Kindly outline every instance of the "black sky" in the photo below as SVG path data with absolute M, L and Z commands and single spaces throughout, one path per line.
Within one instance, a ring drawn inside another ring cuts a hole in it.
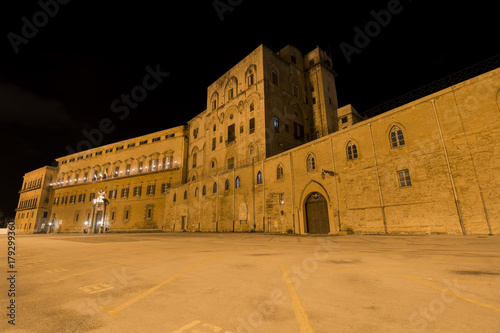
M 23 16 L 33 23 L 33 15 L 41 10 L 39 1 L 4 2 L 0 16 L 1 38 L 0 49 L 0 134 L 2 187 L 0 193 L 0 209 L 13 218 L 24 173 L 53 163 L 54 159 L 67 154 L 66 145 L 74 147 L 83 139 L 82 131 L 98 127 L 101 119 L 110 118 L 117 127 L 113 132 L 105 135 L 102 145 L 184 124 L 206 108 L 206 87 L 262 43 L 276 52 L 289 43 L 306 52 L 319 46 L 332 54 L 337 74 L 337 86 L 340 106 L 352 103 L 360 112 L 500 53 L 498 35 L 500 31 L 494 2 L 475 2 L 400 0 L 400 14 L 393 14 L 390 22 L 348 63 L 339 46 L 343 42 L 354 45 L 355 27 L 362 29 L 374 19 L 371 12 L 385 9 L 394 1 L 281 1 L 243 0 L 231 11 L 226 11 L 222 22 L 213 6 L 213 1 L 169 1 L 99 2 L 73 0 L 59 7 L 59 11 L 25 44 L 20 44 L 16 54 L 8 37 L 11 32 L 22 36 Z M 110 109 L 113 101 L 142 82 L 146 66 L 157 66 L 171 74 L 123 121 Z M 40 0 L 44 3 L 55 0 Z

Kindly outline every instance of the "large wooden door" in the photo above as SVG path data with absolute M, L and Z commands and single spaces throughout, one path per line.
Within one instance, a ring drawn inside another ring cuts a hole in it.
M 308 198 L 306 202 L 306 206 L 307 232 L 310 234 L 328 234 L 330 231 L 329 223 L 327 202 L 324 196 L 317 192 L 313 192 Z

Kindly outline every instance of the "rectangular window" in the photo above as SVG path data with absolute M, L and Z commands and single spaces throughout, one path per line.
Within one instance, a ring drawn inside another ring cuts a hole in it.
M 139 197 L 141 196 L 142 188 L 141 186 L 136 186 L 138 187 L 134 187 L 134 197 Z
M 197 164 L 197 153 L 193 153 L 192 158 L 192 167 L 195 168 Z
M 114 176 L 114 177 L 118 177 L 119 175 L 119 167 L 115 167 Z
M 78 158 L 77 156 L 77 160 L 82 160 L 83 158 L 83 156 L 79 156 Z
M 228 92 L 228 99 L 232 99 L 234 96 L 233 88 L 231 88 Z
M 130 148 L 135 147 L 135 143 L 131 143 L 130 145 L 129 143 L 127 147 Z
M 407 187 L 411 187 L 411 181 L 409 171 L 408 169 L 404 169 L 404 170 L 397 171 L 398 179 L 400 187 L 401 188 Z
M 120 147 L 116 147 L 116 151 L 123 150 L 124 148 L 124 146 L 118 146 Z
M 115 214 L 116 216 L 115 212 L 112 212 L 111 216 L 111 220 L 114 221 L 115 219 Z
M 161 140 L 161 137 L 155 137 L 157 138 L 153 138 L 152 141 L 153 142 L 157 142 Z
M 212 140 L 212 150 L 213 152 L 216 148 L 216 140 L 215 136 Z
M 148 143 L 148 140 L 143 140 L 145 141 L 141 141 L 140 140 L 139 145 L 143 145 Z
M 74 196 L 70 196 L 70 204 L 71 204 L 75 203 L 76 199 L 76 195 L 72 195 Z
M 214 100 L 212 102 L 212 110 L 215 110 L 217 107 L 217 102 L 218 101 Z
M 278 117 L 274 117 L 274 128 L 276 133 L 279 133 L 279 119 Z
M 155 185 L 149 185 L 147 188 L 147 195 L 154 195 L 155 193 Z
M 95 198 L 95 193 L 90 193 L 89 197 L 89 201 L 92 202 Z
M 128 220 L 129 218 L 130 211 L 128 210 L 126 210 L 125 213 L 125 220 Z
M 85 200 L 85 194 L 80 194 L 78 198 L 78 202 L 81 203 L 79 202 L 84 202 Z
M 113 148 L 109 148 L 111 149 L 107 149 L 105 152 L 105 153 L 109 153 L 113 151 Z
M 272 74 L 272 82 L 273 84 L 278 85 L 278 74 L 274 72 L 270 73 Z
M 115 199 L 116 197 L 117 190 L 110 190 L 109 193 L 109 198 L 111 199 Z
M 67 203 L 67 196 L 63 197 L 62 197 L 61 201 L 61 205 L 62 203 L 63 205 Z
M 298 86 L 294 85 L 293 86 L 293 96 L 295 97 L 299 97 L 299 91 Z
M 252 73 L 250 76 L 249 74 L 248 80 L 248 84 L 249 86 L 254 84 L 254 76 Z
M 128 198 L 129 190 L 128 188 L 123 188 L 121 192 L 121 198 Z
M 172 168 L 173 166 L 173 156 L 167 156 L 167 166 L 168 168 Z
M 54 205 L 58 205 L 59 203 L 59 197 L 55 197 L 57 198 L 54 198 Z
M 235 124 L 230 124 L 232 125 L 228 126 L 228 142 L 231 142 L 235 140 Z
M 244 128 L 242 124 L 240 127 L 240 134 L 243 134 L 244 130 Z
M 255 132 L 255 118 L 251 118 L 249 121 L 249 133 L 251 134 Z
M 304 126 L 301 125 L 295 122 L 294 123 L 294 137 L 297 139 L 302 139 L 304 136 Z
M 162 194 L 167 192 L 167 191 L 170 187 L 170 183 L 163 183 L 161 187 L 161 192 Z
M 130 175 L 130 169 L 131 165 L 129 164 L 127 164 L 126 167 L 126 175 Z
M 86 158 L 88 158 L 92 157 L 92 153 L 88 154 L 87 153 Z
M 230 170 L 234 169 L 234 158 L 229 158 L 227 164 L 228 170 Z
M 315 105 L 316 103 L 316 98 L 314 97 L 312 97 L 312 104 Z
M 341 123 L 343 124 L 348 122 L 348 117 L 346 116 L 341 118 Z
M 193 130 L 193 135 L 194 139 L 197 139 L 198 133 L 198 128 L 197 128 Z
M 102 151 L 97 152 L 95 154 L 96 156 L 101 155 L 102 155 Z
M 286 194 L 282 193 L 279 193 L 279 204 L 282 205 L 283 205 L 285 201 L 284 200 L 284 195 Z
M 138 173 L 142 173 L 143 169 L 143 162 L 139 162 L 138 167 Z

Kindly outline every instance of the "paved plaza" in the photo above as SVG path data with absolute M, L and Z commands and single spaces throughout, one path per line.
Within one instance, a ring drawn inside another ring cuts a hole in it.
M 495 236 L 379 236 L 359 235 L 314 237 L 307 236 L 258 234 L 153 233 L 149 234 L 104 234 L 16 235 L 16 303 L 15 326 L 9 325 L 7 293 L 9 289 L 7 268 L 2 270 L 1 295 L 3 313 L 0 332 L 159 332 L 174 333 L 327 332 L 500 332 L 500 238 Z M 7 241 L 4 235 L 0 241 L 2 262 L 7 263 Z

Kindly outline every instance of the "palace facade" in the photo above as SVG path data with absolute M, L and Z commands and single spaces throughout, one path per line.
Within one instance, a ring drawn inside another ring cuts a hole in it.
M 374 234 L 444 233 L 449 234 L 500 234 L 500 69 L 496 69 L 366 120 L 350 105 L 338 107 L 332 58 L 318 47 L 305 55 L 290 45 L 276 53 L 261 45 L 211 85 L 207 91 L 207 109 L 181 126 L 77 153 L 56 159 L 58 166 L 41 168 L 25 175 L 16 216 L 17 229 L 27 232 L 86 232 L 149 230 L 219 232 L 261 232 L 311 234 L 369 233 Z

